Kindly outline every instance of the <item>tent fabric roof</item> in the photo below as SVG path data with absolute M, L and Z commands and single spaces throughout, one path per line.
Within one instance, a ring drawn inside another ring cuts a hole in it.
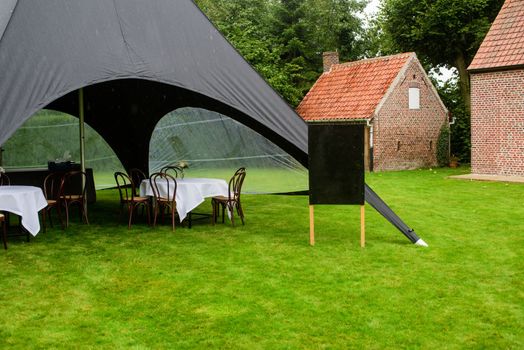
M 322 74 L 304 98 L 298 107 L 297 112 L 307 121 L 368 119 L 372 117 L 374 112 L 390 86 L 401 70 L 411 57 L 416 57 L 414 53 L 403 53 L 401 54 L 375 58 L 333 65 L 329 71 Z
M 468 69 L 469 71 L 482 70 L 490 70 L 508 68 L 514 66 L 520 66 L 524 65 L 524 0 L 506 0 L 500 11 L 487 34 Z
M 206 100 L 207 106 L 220 105 L 223 111 L 229 108 L 245 118 L 241 121 L 260 133 L 267 133 L 273 141 L 294 156 L 305 156 L 307 152 L 307 125 L 237 52 L 217 30 L 192 0 L 157 0 L 153 1 L 133 0 L 52 0 L 42 1 L 20 0 L 3 0 L 0 4 L 0 105 L 0 144 L 6 141 L 31 115 L 53 102 L 72 94 L 80 88 L 118 80 L 132 82 L 128 87 L 154 86 L 135 82 L 139 80 L 159 83 L 194 95 L 192 103 L 197 106 L 199 97 Z M 117 106 L 119 122 L 125 125 L 127 116 L 123 111 L 130 106 Z M 164 111 L 169 102 L 164 95 L 164 99 L 155 99 L 156 104 L 167 104 L 156 109 Z M 101 96 L 93 89 L 86 96 L 86 106 L 91 106 L 90 96 Z M 136 101 L 121 100 L 117 103 L 136 104 Z M 162 89 L 155 85 L 154 92 L 162 94 Z M 122 84 L 118 84 L 107 90 L 111 92 Z M 142 114 L 140 118 L 151 118 L 154 116 Z M 105 103 L 114 103 L 111 98 L 106 98 Z M 139 106 L 129 110 L 142 111 Z M 185 102 L 179 99 L 178 108 Z M 75 100 L 70 95 L 67 103 Z M 127 93 L 120 96 L 130 96 L 131 90 Z

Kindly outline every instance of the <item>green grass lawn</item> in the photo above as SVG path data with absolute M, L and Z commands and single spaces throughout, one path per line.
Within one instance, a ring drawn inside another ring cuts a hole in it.
M 90 226 L 75 222 L 66 232 L 56 228 L 40 234 L 29 243 L 13 239 L 8 251 L 0 251 L 0 348 L 178 348 L 313 349 L 381 348 L 464 349 L 524 348 L 524 262 L 524 185 L 453 180 L 445 177 L 468 169 L 448 170 L 437 169 L 369 174 L 366 181 L 429 244 L 429 248 L 416 247 L 367 205 L 367 247 L 359 248 L 359 208 L 354 206 L 317 206 L 316 211 L 316 247 L 308 244 L 308 199 L 303 196 L 245 195 L 246 226 L 232 227 L 228 224 L 195 223 L 193 228 L 180 227 L 172 234 L 169 224 L 153 229 L 140 220 L 129 230 L 122 219 L 119 223 L 117 193 L 113 190 L 99 191 L 97 204 L 90 207 Z M 208 201 L 199 211 L 211 212 Z

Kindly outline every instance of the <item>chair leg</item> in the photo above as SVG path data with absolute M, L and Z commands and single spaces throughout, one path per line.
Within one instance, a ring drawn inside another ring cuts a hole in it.
M 172 223 L 172 229 L 174 233 L 175 231 L 175 217 L 176 207 L 173 206 L 171 209 Z
M 241 219 L 242 225 L 245 225 L 244 220 L 244 216 L 241 204 L 240 202 L 237 202 L 236 205 L 237 212 L 239 216 Z
M 232 225 L 233 227 L 234 225 L 234 215 L 233 206 L 232 204 L 228 202 L 227 207 L 227 209 L 229 213 Z
M 129 216 L 128 225 L 128 229 L 132 228 L 131 227 L 133 213 L 134 209 L 134 205 L 130 203 L 128 203 L 128 218 Z
M 65 206 L 66 218 L 65 227 L 68 228 L 69 224 L 69 213 L 68 206 L 67 202 L 65 202 Z
M 158 214 L 158 204 L 157 202 L 154 206 L 153 211 L 153 227 L 157 226 L 156 225 L 157 218 Z
M 215 225 L 216 214 L 215 207 L 215 203 L 213 199 L 211 200 L 212 210 L 212 218 L 211 216 L 212 225 Z
M 47 212 L 47 208 L 43 208 L 45 209 L 42 209 L 41 213 L 42 217 L 43 228 L 43 232 L 46 233 L 46 220 Z

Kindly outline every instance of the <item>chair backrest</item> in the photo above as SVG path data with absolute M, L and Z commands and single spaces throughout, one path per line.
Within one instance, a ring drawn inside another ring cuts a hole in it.
M 78 197 L 83 200 L 85 197 L 87 178 L 86 173 L 81 171 L 70 171 L 65 173 L 61 184 L 60 195 L 61 196 L 65 197 L 65 199 L 71 199 L 72 196 Z M 84 186 L 81 186 L 83 182 Z
M 128 175 L 130 179 L 133 186 L 133 195 L 138 198 L 139 194 L 139 193 L 141 182 L 147 178 L 146 174 L 141 170 L 137 168 L 133 168 L 128 171 Z
M 45 177 L 44 182 L 44 195 L 46 199 L 51 200 L 58 200 L 60 197 L 60 193 L 62 185 L 63 177 L 63 173 L 59 173 L 51 172 Z
M 246 171 L 244 167 L 240 167 L 235 173 L 231 179 L 230 179 L 228 188 L 229 196 L 229 200 L 236 200 L 238 201 L 240 199 L 241 191 L 242 186 L 246 175 Z
M 119 193 L 121 203 L 122 202 L 132 200 L 132 199 L 134 195 L 134 186 L 130 176 L 122 172 L 116 172 L 115 171 L 114 176 L 117 186 Z
M 150 177 L 150 185 L 154 196 L 156 200 L 161 199 L 166 199 L 172 202 L 174 202 L 176 198 L 177 184 L 176 179 L 172 176 L 166 173 L 159 172 L 157 173 L 153 173 Z
M 2 172 L 1 174 L 0 172 L 0 186 L 5 185 L 10 185 L 10 180 L 7 174 Z
M 167 165 L 169 166 L 165 166 L 159 171 L 162 173 L 166 173 L 176 178 L 184 178 L 184 174 L 183 169 L 178 166 L 174 165 Z

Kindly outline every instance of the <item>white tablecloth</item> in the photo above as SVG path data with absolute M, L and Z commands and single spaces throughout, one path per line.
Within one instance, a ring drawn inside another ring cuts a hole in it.
M 184 220 L 188 213 L 200 205 L 204 201 L 206 197 L 219 196 L 228 196 L 228 185 L 226 181 L 221 179 L 201 178 L 186 178 L 182 179 L 176 179 L 177 183 L 177 191 L 176 195 L 177 211 L 181 221 Z M 140 196 L 153 196 L 153 192 L 148 179 L 142 181 L 140 188 Z M 159 184 L 159 191 L 161 196 L 167 197 L 167 183 L 165 181 L 157 181 Z
M 0 211 L 7 211 L 15 214 L 21 216 L 21 223 L 24 228 L 34 236 L 40 231 L 40 225 L 38 213 L 39 211 L 47 206 L 47 202 L 41 189 L 33 186 L 0 186 Z

